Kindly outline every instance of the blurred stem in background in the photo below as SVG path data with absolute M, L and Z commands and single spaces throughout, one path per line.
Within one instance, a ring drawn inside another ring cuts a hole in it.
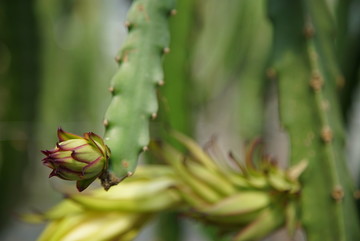
M 104 67 L 104 49 L 101 42 L 102 28 L 100 20 L 101 12 L 101 4 L 94 1 L 64 1 L 54 0 L 50 1 L 42 0 L 38 0 L 38 13 L 41 25 L 43 44 L 44 49 L 42 59 L 43 71 L 42 88 L 39 105 L 40 111 L 39 119 L 41 131 L 46 132 L 53 136 L 53 132 L 60 123 L 66 123 L 64 128 L 72 128 L 84 131 L 91 129 L 97 132 L 100 128 L 103 116 L 102 114 L 108 96 L 107 89 L 108 82 L 106 71 L 110 67 Z
M 189 60 L 192 48 L 191 43 L 191 32 L 194 16 L 194 12 L 195 1 L 191 0 L 177 1 L 176 10 L 171 13 L 176 15 L 170 19 L 170 33 L 171 37 L 170 52 L 165 58 L 164 65 L 164 72 L 165 76 L 164 85 L 160 87 L 159 99 L 160 105 L 159 124 L 162 128 L 160 130 L 160 138 L 174 144 L 174 140 L 169 135 L 169 129 L 179 131 L 187 135 L 192 136 L 193 125 L 192 108 L 190 104 L 189 94 L 191 83 L 189 69 Z M 159 240 L 164 241 L 170 240 L 177 241 L 183 240 L 184 228 L 177 212 L 168 212 L 160 215 L 158 227 L 158 235 Z
M 338 2 L 337 20 L 339 25 L 339 30 L 340 32 L 338 36 L 340 36 L 337 46 L 337 52 L 339 59 L 341 69 L 344 75 L 343 82 L 343 86 L 340 90 L 341 103 L 344 117 L 348 123 L 352 109 L 356 93 L 358 89 L 359 76 L 360 58 L 360 27 L 359 29 L 360 17 L 359 13 L 360 9 L 360 0 L 343 0 Z
M 38 92 L 39 68 L 39 46 L 38 27 L 34 12 L 33 1 L 12 0 L 14 1 L 0 1 L 0 111 L 0 189 L 2 193 L 0 201 L 0 228 L 3 228 L 5 224 L 9 224 L 9 214 L 13 213 L 14 206 L 24 201 L 29 187 L 29 182 L 24 177 L 25 171 L 31 172 L 32 168 L 30 164 L 33 156 L 30 152 L 34 141 L 34 133 L 33 122 L 37 113 L 36 102 Z

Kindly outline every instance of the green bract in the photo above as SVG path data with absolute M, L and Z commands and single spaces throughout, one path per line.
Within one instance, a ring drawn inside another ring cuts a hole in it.
M 110 154 L 110 151 L 103 141 L 102 138 L 92 132 L 85 133 L 83 137 L 66 132 L 59 128 L 58 131 L 58 137 L 59 141 L 54 149 L 41 152 L 47 156 L 42 160 L 43 164 L 53 169 L 53 170 L 48 177 L 57 176 L 65 180 L 77 180 L 77 190 L 82 191 L 85 189 L 98 177 L 107 169 L 107 165 Z

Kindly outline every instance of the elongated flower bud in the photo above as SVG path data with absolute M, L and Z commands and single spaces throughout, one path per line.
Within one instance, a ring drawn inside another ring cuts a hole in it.
M 53 150 L 46 150 L 41 152 L 47 156 L 42 160 L 43 164 L 53 169 L 53 170 L 48 177 L 57 176 L 65 180 L 77 180 L 77 190 L 82 191 L 85 189 L 98 177 L 107 169 L 110 152 L 109 148 L 103 142 L 102 138 L 92 132 L 85 133 L 83 137 L 66 132 L 59 128 L 57 133 L 59 141 L 58 142 Z

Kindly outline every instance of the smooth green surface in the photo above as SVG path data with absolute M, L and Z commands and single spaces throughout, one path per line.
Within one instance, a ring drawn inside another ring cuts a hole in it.
M 128 14 L 129 33 L 118 56 L 120 63 L 119 69 L 111 81 L 111 85 L 113 97 L 105 115 L 105 119 L 108 123 L 105 134 L 105 141 L 111 150 L 110 168 L 120 178 L 127 176 L 129 173 L 133 173 L 136 167 L 139 154 L 149 141 L 149 122 L 153 115 L 157 115 L 158 103 L 157 101 L 156 90 L 158 83 L 164 80 L 162 65 L 163 50 L 169 46 L 168 18 L 171 10 L 174 6 L 174 1 L 170 0 L 165 1 L 161 0 L 139 0 L 133 2 Z

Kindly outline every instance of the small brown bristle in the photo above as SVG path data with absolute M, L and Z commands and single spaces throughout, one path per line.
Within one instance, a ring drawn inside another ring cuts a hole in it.
M 170 16 L 175 16 L 177 14 L 177 10 L 176 9 L 172 9 L 170 12 Z
M 169 47 L 165 47 L 163 50 L 163 53 L 166 54 L 170 53 L 170 48 Z

